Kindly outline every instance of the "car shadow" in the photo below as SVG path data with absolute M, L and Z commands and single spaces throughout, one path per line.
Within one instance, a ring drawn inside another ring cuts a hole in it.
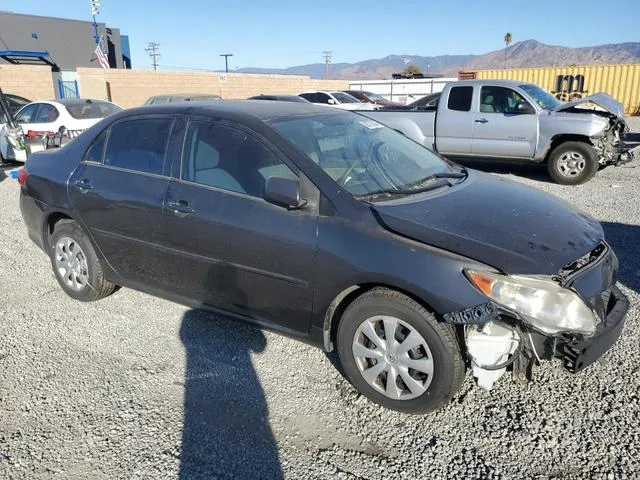
M 615 252 L 619 260 L 619 265 L 618 280 L 623 284 L 636 292 L 640 293 L 640 267 L 637 260 L 640 259 L 640 247 L 638 243 L 640 236 L 640 225 L 635 225 L 611 222 L 601 222 L 605 233 L 605 238 Z
M 216 315 L 204 310 L 190 310 L 184 314 L 180 331 L 180 337 L 186 351 L 186 359 L 183 436 L 181 446 L 179 479 L 206 478 L 260 478 L 283 479 L 277 445 L 269 423 L 269 414 L 265 395 L 251 360 L 251 352 L 262 352 L 266 346 L 266 337 L 262 331 L 238 321 Z

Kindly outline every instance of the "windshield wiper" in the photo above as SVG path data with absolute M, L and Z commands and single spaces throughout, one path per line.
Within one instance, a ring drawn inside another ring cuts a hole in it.
M 411 193 L 415 192 L 422 191 L 419 187 L 437 179 L 462 179 L 467 178 L 468 174 L 467 170 L 463 168 L 461 171 L 452 171 L 438 172 L 428 176 L 416 182 L 411 183 L 404 186 L 403 191 L 407 191 Z

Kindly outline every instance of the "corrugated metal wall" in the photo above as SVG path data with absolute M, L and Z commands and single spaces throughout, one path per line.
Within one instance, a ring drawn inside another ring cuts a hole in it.
M 598 92 L 605 92 L 612 96 L 625 105 L 625 113 L 630 114 L 640 114 L 640 64 L 619 64 L 615 65 L 602 65 L 512 69 L 484 70 L 476 71 L 476 79 L 510 79 L 524 81 L 536 84 L 552 93 L 562 100 L 570 100 L 583 97 Z

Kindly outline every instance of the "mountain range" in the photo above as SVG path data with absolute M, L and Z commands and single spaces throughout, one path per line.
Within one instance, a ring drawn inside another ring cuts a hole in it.
M 626 63 L 640 63 L 640 42 L 634 42 L 575 48 L 547 45 L 535 40 L 525 40 L 511 45 L 507 48 L 497 50 L 481 55 L 445 55 L 439 56 L 391 55 L 378 59 L 373 59 L 352 63 L 338 63 L 330 65 L 330 79 L 382 79 L 391 78 L 392 73 L 399 73 L 408 65 L 415 64 L 426 73 L 443 75 L 447 77 L 457 75 L 459 70 L 472 71 L 482 69 L 513 68 L 554 66 Z M 307 75 L 313 78 L 325 78 L 325 63 L 316 63 L 290 67 L 285 69 L 247 68 L 237 69 L 243 73 L 270 73 L 298 75 Z

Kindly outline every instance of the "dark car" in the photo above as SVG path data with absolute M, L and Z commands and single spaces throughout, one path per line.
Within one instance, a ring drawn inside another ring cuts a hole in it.
M 384 110 L 391 110 L 418 111 L 434 111 L 437 107 L 441 92 L 436 93 L 428 94 L 406 105 L 394 106 L 390 106 L 384 107 Z
M 362 103 L 369 103 L 378 105 L 382 107 L 397 107 L 403 106 L 403 104 L 396 102 L 391 101 L 378 94 L 366 91 L 356 90 L 344 90 L 343 92 L 351 95 L 357 99 Z
M 307 100 L 297 95 L 277 94 L 261 94 L 253 97 L 249 97 L 248 100 L 261 100 L 278 101 L 282 101 L 302 103 L 312 103 Z
M 618 339 L 629 303 L 615 284 L 618 262 L 597 221 L 560 200 L 527 186 L 454 165 L 400 134 L 360 115 L 331 108 L 284 102 L 215 101 L 129 109 L 107 118 L 63 148 L 31 155 L 20 175 L 20 207 L 30 238 L 48 254 L 60 287 L 73 298 L 89 302 L 109 295 L 120 285 L 265 326 L 329 351 L 336 348 L 346 376 L 361 393 L 386 407 L 410 413 L 425 413 L 447 403 L 459 388 L 469 365 L 480 386 L 488 388 L 508 369 L 527 375 L 539 359 L 563 358 L 568 369 L 576 373 L 597 359 Z
M 151 105 L 192 101 L 213 101 L 221 99 L 220 95 L 210 94 L 201 94 L 195 93 L 191 94 L 187 93 L 183 94 L 168 94 L 152 96 L 145 101 L 144 105 Z

